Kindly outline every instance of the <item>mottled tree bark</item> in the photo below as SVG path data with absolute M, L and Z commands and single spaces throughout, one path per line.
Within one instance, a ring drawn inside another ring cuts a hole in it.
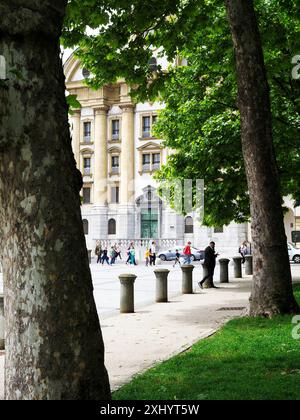
M 269 90 L 258 26 L 252 0 L 243 1 L 239 0 L 225 0 L 235 49 L 239 96 L 238 103 L 241 115 L 242 139 L 242 146 L 250 196 L 251 208 L 254 267 L 254 284 L 252 292 L 250 310 L 251 315 L 272 316 L 276 314 L 286 314 L 300 311 L 293 295 L 291 273 L 287 249 L 287 240 L 285 232 L 283 219 L 282 200 L 280 193 L 278 170 L 274 150 L 272 134 L 272 123 Z
M 93 290 L 81 218 L 79 193 L 82 183 L 81 177 L 76 168 L 70 140 L 62 63 L 59 57 L 59 39 L 67 0 L 0 0 L 0 53 L 6 57 L 8 80 L 5 87 L 0 86 L 0 197 L 1 249 L 4 271 L 6 327 L 6 361 L 5 384 L 6 399 L 70 399 L 96 400 L 110 398 L 109 382 L 104 364 L 104 350 L 100 326 L 93 297 Z

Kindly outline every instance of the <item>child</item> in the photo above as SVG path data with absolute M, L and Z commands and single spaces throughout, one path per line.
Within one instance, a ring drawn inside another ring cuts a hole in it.
M 151 249 L 147 248 L 145 254 L 146 264 L 147 268 L 149 266 L 150 258 L 150 250 Z
M 176 257 L 173 267 L 175 267 L 178 263 L 181 267 L 180 257 L 180 254 L 178 250 L 176 250 Z

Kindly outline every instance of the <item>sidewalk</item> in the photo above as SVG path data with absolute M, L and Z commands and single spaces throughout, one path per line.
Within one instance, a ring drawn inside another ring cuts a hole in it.
M 242 314 L 247 307 L 252 283 L 249 278 L 238 281 L 233 281 L 227 285 L 222 285 L 223 288 L 197 292 L 193 295 L 186 295 L 171 299 L 169 303 L 155 304 L 141 309 L 134 314 L 116 316 L 102 321 L 102 329 L 106 351 L 106 365 L 110 378 L 111 386 L 113 390 L 130 381 L 133 376 L 146 370 L 159 362 L 167 359 L 187 349 L 196 342 L 211 335 L 229 320 Z M 220 310 L 228 307 L 230 310 Z
M 110 375 L 111 386 L 113 390 L 130 381 L 133 376 L 146 370 L 154 365 L 171 357 L 187 349 L 196 342 L 211 335 L 229 320 L 242 314 L 248 306 L 248 302 L 252 284 L 251 277 L 245 277 L 239 280 L 231 280 L 229 284 L 221 285 L 221 288 L 201 291 L 197 290 L 194 295 L 183 295 L 171 298 L 169 303 L 153 304 L 143 307 L 138 307 L 135 314 L 116 315 L 102 320 L 101 324 L 106 350 L 106 366 Z M 3 375 L 4 355 L 0 353 L 0 399 L 3 399 Z M 297 270 L 293 270 L 294 280 L 300 280 L 300 266 Z
M 154 304 L 137 309 L 135 314 L 117 315 L 103 320 L 101 324 L 106 351 L 106 366 L 110 376 L 111 386 L 113 390 L 130 381 L 133 376 L 164 360 L 187 349 L 195 342 L 212 334 L 230 319 L 241 314 L 243 310 L 220 311 L 220 308 L 247 307 L 252 281 L 248 278 L 240 281 L 232 281 L 227 285 L 222 285 L 222 288 L 198 292 L 193 295 L 183 295 L 170 299 L 169 303 Z M 3 399 L 3 375 L 4 355 L 0 356 L 0 399 Z

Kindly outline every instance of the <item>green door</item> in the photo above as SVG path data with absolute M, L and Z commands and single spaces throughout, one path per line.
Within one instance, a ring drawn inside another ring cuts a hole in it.
M 142 209 L 141 216 L 141 238 L 148 238 L 146 239 L 158 238 L 158 210 L 156 209 Z

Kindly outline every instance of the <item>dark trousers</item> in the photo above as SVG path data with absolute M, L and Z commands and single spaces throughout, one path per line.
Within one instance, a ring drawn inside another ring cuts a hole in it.
M 109 261 L 109 257 L 107 256 L 103 256 L 102 259 L 102 264 L 103 266 L 105 261 L 108 265 L 110 265 Z
M 154 265 L 155 267 L 156 261 L 156 254 L 154 254 L 150 256 L 150 266 Z
M 210 279 L 213 286 L 214 284 L 213 280 L 215 267 L 207 266 L 206 266 L 208 273 L 203 279 L 200 283 L 202 284 L 200 285 L 203 285 L 205 281 Z
M 99 254 L 97 258 L 97 264 L 101 262 L 102 258 L 101 255 L 103 254 Z

